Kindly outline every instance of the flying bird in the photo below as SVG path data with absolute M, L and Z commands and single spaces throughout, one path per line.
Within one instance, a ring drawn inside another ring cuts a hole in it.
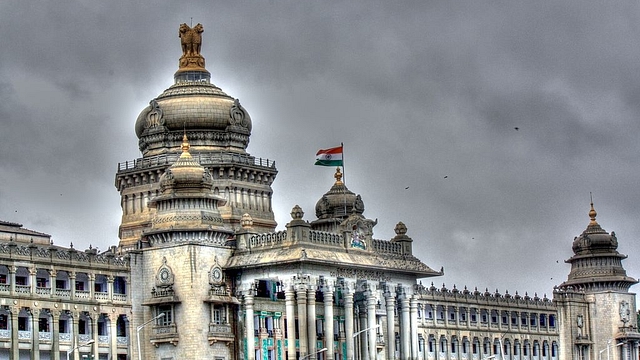
M 410 188 L 409 187 L 408 185 L 406 188 L 405 186 L 405 190 Z
M 519 129 L 519 127 L 514 127 L 514 128 L 517 132 Z
M 447 177 L 449 176 L 444 176 L 445 179 L 449 178 Z

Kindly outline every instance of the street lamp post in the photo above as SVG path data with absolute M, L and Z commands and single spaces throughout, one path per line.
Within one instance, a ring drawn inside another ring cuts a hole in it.
M 366 332 L 380 327 L 382 325 L 378 324 L 372 327 L 366 328 L 357 332 L 353 334 L 353 337 L 355 340 L 356 336 L 357 336 L 364 332 Z M 353 353 L 352 356 L 352 360 L 353 360 L 355 355 Z
M 70 360 L 70 352 L 72 352 L 79 348 L 83 346 L 89 345 L 94 343 L 95 342 L 93 339 L 83 344 L 79 344 L 79 345 L 69 350 L 68 349 L 66 354 L 67 360 Z
M 136 331 L 137 342 L 138 356 L 138 360 L 142 360 L 141 356 L 140 337 L 139 332 L 146 326 L 156 320 L 160 318 L 165 316 L 165 313 L 161 313 L 152 319 L 146 322 L 141 325 L 137 326 Z
M 324 352 L 328 350 L 328 348 L 323 348 L 316 352 L 315 353 L 306 355 L 300 358 L 299 360 L 304 360 L 316 355 L 320 353 Z

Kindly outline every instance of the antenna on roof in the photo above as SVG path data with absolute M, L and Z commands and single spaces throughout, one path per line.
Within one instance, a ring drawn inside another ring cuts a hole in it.
M 192 21 L 193 23 L 193 17 L 191 17 L 190 20 L 190 27 L 193 27 Z

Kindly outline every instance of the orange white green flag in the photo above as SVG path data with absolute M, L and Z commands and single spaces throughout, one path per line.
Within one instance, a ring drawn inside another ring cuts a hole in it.
M 327 149 L 323 149 L 319 150 L 316 154 L 316 160 L 315 165 L 326 166 L 343 166 L 343 149 L 342 145 L 337 147 Z

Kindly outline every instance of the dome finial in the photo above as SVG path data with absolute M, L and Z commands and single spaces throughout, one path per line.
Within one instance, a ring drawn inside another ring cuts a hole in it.
M 336 180 L 335 185 L 343 185 L 342 178 L 342 174 L 340 170 L 340 167 L 337 167 L 336 170 L 336 172 L 334 176 Z
M 181 144 L 182 153 L 180 157 L 182 158 L 187 157 L 191 157 L 189 152 L 190 148 L 190 145 L 187 137 L 186 130 L 186 128 L 184 131 L 182 145 Z
M 590 221 L 589 225 L 598 225 L 598 224 L 596 220 L 597 212 L 595 211 L 592 197 L 592 193 L 590 191 L 590 205 L 591 207 L 589 213 Z

